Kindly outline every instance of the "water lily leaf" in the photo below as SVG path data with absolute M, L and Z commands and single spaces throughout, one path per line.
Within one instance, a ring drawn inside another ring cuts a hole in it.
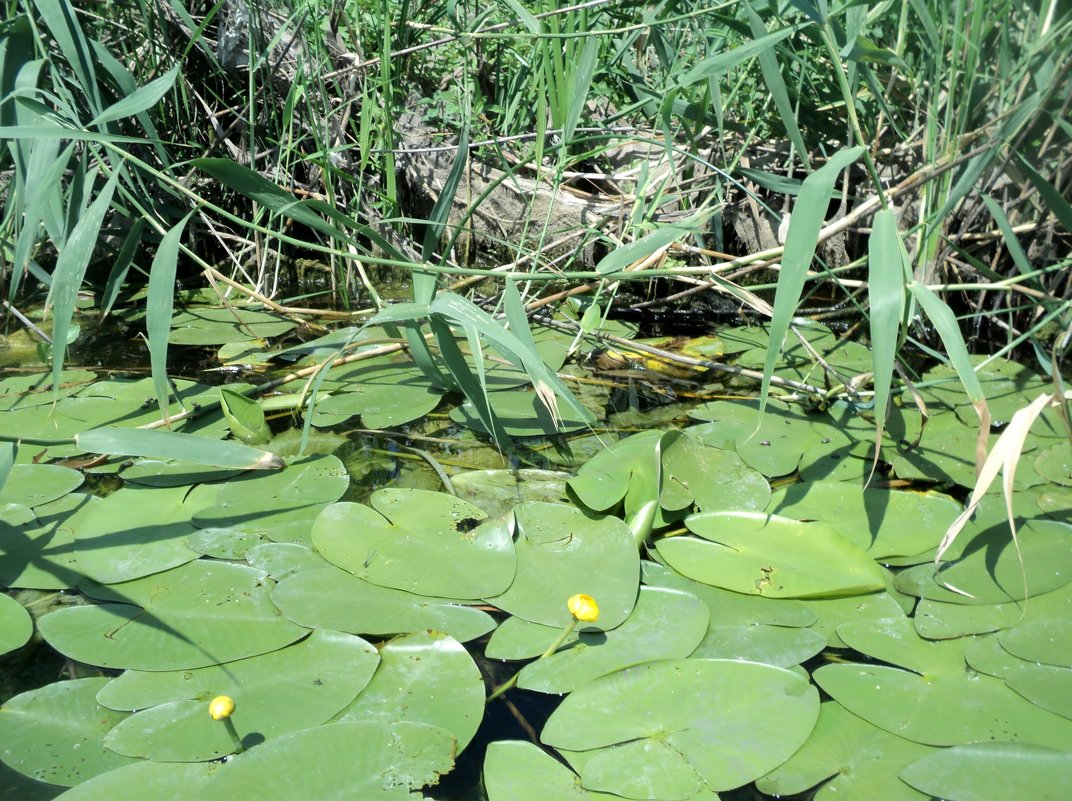
M 806 602 L 790 599 L 776 599 L 738 593 L 701 583 L 685 577 L 667 566 L 646 561 L 642 563 L 644 584 L 683 590 L 702 600 L 709 608 L 711 621 L 717 626 L 745 626 L 755 624 L 765 624 L 781 627 L 806 627 L 816 623 L 819 616 L 809 608 L 812 602 Z
M 920 600 L 913 618 L 917 632 L 927 639 L 948 639 L 971 634 L 980 634 L 1008 628 L 1031 621 L 1072 616 L 1072 584 L 1067 584 L 1053 592 L 1037 595 L 1032 595 L 1028 603 L 1016 602 L 988 605 L 971 605 L 929 600 Z
M 1072 667 L 1072 621 L 1065 619 L 1048 619 L 1022 623 L 1000 634 L 999 640 L 1003 648 L 1022 659 L 1039 663 L 1064 667 Z
M 339 632 L 315 631 L 308 639 L 274 652 L 229 663 L 189 671 L 153 672 L 127 671 L 100 690 L 96 699 L 112 709 L 137 712 L 109 731 L 104 744 L 120 754 L 168 762 L 212 760 L 233 752 L 234 746 L 224 727 L 208 715 L 208 703 L 219 694 L 234 697 L 237 708 L 231 717 L 239 734 L 266 739 L 325 723 L 347 705 L 368 684 L 380 659 L 375 648 L 360 638 Z
M 926 794 L 954 801 L 995 801 L 1012 798 L 1030 798 L 1034 801 L 1061 801 L 1068 796 L 1068 778 L 1072 771 L 1072 753 L 1023 743 L 982 742 L 963 745 L 927 756 L 906 767 L 900 774 L 902 779 Z
M 425 416 L 437 407 L 442 398 L 442 390 L 436 388 L 412 361 L 399 361 L 383 358 L 375 358 L 331 370 L 321 390 L 332 394 L 318 403 L 312 417 L 313 424 L 320 427 L 339 424 L 359 414 L 365 427 L 378 429 L 399 426 Z
M 896 451 L 890 459 L 895 475 L 901 479 L 937 482 L 951 482 L 968 487 L 975 486 L 975 451 L 978 425 L 965 425 L 954 414 L 932 411 L 921 442 L 917 444 L 911 441 L 899 443 Z
M 664 509 L 683 509 L 695 503 L 701 511 L 714 511 L 724 509 L 747 511 L 763 509 L 769 500 L 771 491 L 768 482 L 760 472 L 747 465 L 734 450 L 709 447 L 693 436 L 682 436 L 675 439 L 663 453 L 663 478 L 660 502 Z
M 309 628 L 323 628 L 376 636 L 432 630 L 444 632 L 463 642 L 474 639 L 494 629 L 495 621 L 484 612 L 448 601 L 432 599 L 369 583 L 335 567 L 320 570 L 303 570 L 280 582 L 272 596 L 273 601 L 287 617 Z
M 71 493 L 54 502 L 42 505 L 33 510 L 23 506 L 0 507 L 0 585 L 10 587 L 55 590 L 74 588 L 83 577 L 75 558 L 73 528 L 81 516 L 102 500 L 98 498 L 80 493 Z
M 477 506 L 487 515 L 493 517 L 508 514 L 517 504 L 528 501 L 540 501 L 552 503 L 569 503 L 566 484 L 573 476 L 564 472 L 523 468 L 518 470 L 494 469 L 469 471 L 453 475 L 451 479 L 457 496 Z
M 80 518 L 74 530 L 76 557 L 80 567 L 87 576 L 101 583 L 114 583 L 128 581 L 172 568 L 198 558 L 198 552 L 186 547 L 186 537 L 197 530 L 192 521 L 193 514 L 213 502 L 216 487 L 198 487 L 192 490 L 186 487 L 164 488 L 130 486 L 117 489 Z
M 80 392 L 97 379 L 96 373 L 85 370 L 63 370 L 60 374 L 60 383 L 53 389 L 51 372 L 31 373 L 19 375 L 9 375 L 0 380 L 0 411 L 8 412 L 54 404 L 58 400 Z
M 1036 471 L 1042 478 L 1063 486 L 1072 486 L 1072 457 L 1067 442 L 1062 442 L 1048 447 L 1040 451 L 1033 462 Z
M 25 608 L 17 601 L 4 593 L 0 592 L 0 655 L 13 651 L 28 642 L 33 632 L 33 622 Z
M 273 585 L 264 573 L 244 565 L 198 560 L 162 573 L 109 587 L 85 586 L 84 591 L 109 603 L 56 610 L 38 619 L 39 632 L 56 650 L 77 661 L 104 667 L 149 670 L 179 670 L 223 663 L 275 650 L 299 639 L 307 631 L 281 616 L 269 598 Z
M 879 592 L 862 595 L 838 598 L 807 600 L 803 602 L 807 609 L 818 616 L 818 620 L 812 625 L 813 629 L 827 638 L 828 648 L 848 648 L 838 635 L 838 627 L 843 623 L 865 620 L 874 621 L 901 617 L 905 617 L 905 612 L 892 595 L 887 592 Z
M 808 738 L 820 711 L 817 691 L 800 675 L 780 668 L 748 662 L 689 659 L 647 663 L 593 681 L 570 694 L 552 714 L 541 735 L 548 745 L 574 750 L 588 750 L 648 739 L 669 746 L 670 750 L 659 750 L 653 759 L 684 760 L 710 788 L 719 791 L 741 786 L 762 776 L 781 764 Z M 679 764 L 648 775 L 653 781 L 665 775 L 673 778 L 666 792 L 654 782 L 643 788 L 647 794 L 639 797 L 638 779 L 625 761 L 635 756 L 636 746 L 622 752 L 623 761 L 607 754 L 595 768 L 590 761 L 581 774 L 582 784 L 589 788 L 588 769 L 600 777 L 600 790 L 617 792 L 610 784 L 626 785 L 635 798 L 679 798 L 681 770 Z M 617 763 L 617 780 L 612 768 Z
M 493 413 L 498 417 L 506 433 L 513 437 L 546 436 L 576 431 L 589 427 L 589 422 L 564 403 L 559 410 L 559 419 L 553 419 L 550 413 L 535 392 L 506 390 L 488 393 L 487 397 Z M 455 422 L 482 433 L 488 432 L 471 402 L 467 401 L 451 410 L 450 416 Z
M 266 542 L 262 536 L 253 532 L 243 531 L 236 532 L 228 528 L 208 528 L 198 529 L 184 540 L 187 547 L 199 554 L 217 559 L 232 560 L 241 560 L 249 549 Z
M 78 488 L 84 480 L 82 475 L 79 471 L 57 465 L 39 464 L 13 465 L 4 483 L 0 485 L 0 503 L 17 503 L 31 508 L 56 500 Z
M 604 630 L 615 628 L 630 615 L 636 600 L 639 572 L 639 558 L 636 545 L 627 526 L 617 518 L 592 519 L 574 507 L 556 504 L 526 503 L 514 509 L 519 538 L 515 544 L 517 564 L 514 580 L 505 593 L 487 599 L 501 609 L 531 622 L 561 627 L 571 619 L 565 602 L 576 593 L 585 593 L 597 599 L 600 610 L 599 621 L 585 625 Z
M 191 309 L 178 313 L 172 318 L 169 339 L 170 345 L 193 345 L 202 346 L 241 342 L 278 336 L 294 328 L 296 324 L 292 321 L 262 311 L 232 308 L 203 308 Z
M 1072 579 L 1072 550 L 1068 546 L 1072 526 L 1045 519 L 1035 518 L 1018 522 L 1019 550 L 1013 545 L 1007 522 L 990 524 L 985 520 L 969 525 L 957 540 L 936 577 L 934 565 L 929 562 L 898 573 L 894 586 L 900 591 L 927 599 L 970 604 L 993 604 L 1023 600 L 1026 594 L 1032 597 L 1061 588 Z
M 681 659 L 689 656 L 704 637 L 707 630 L 709 615 L 707 608 L 699 599 L 682 591 L 642 586 L 633 612 L 621 626 L 609 632 L 583 632 L 550 657 L 533 662 L 521 670 L 518 686 L 524 689 L 561 694 L 569 692 L 601 676 L 648 661 L 660 659 Z M 526 627 L 533 643 L 542 642 L 542 647 L 534 656 L 541 654 L 557 638 L 554 628 L 529 623 Z
M 599 512 L 608 512 L 624 501 L 625 517 L 631 516 L 646 504 L 659 499 L 661 476 L 661 451 L 664 439 L 670 432 L 648 431 L 624 439 L 601 451 L 585 462 L 574 479 L 569 482 L 569 487 L 586 508 Z
M 227 469 L 181 461 L 145 458 L 135 460 L 128 466 L 122 468 L 120 474 L 125 482 L 148 486 L 163 487 L 186 486 L 194 484 L 220 482 L 227 480 L 239 475 L 242 471 L 237 469 Z
M 310 534 L 315 517 L 330 503 L 340 499 L 349 486 L 349 476 L 342 462 L 333 455 L 315 455 L 291 463 L 286 470 L 269 474 L 252 474 L 229 482 L 220 488 L 215 505 L 199 510 L 193 519 L 196 526 L 204 528 L 229 528 L 234 531 L 258 534 L 277 542 L 311 543 Z
M 885 730 L 914 741 L 931 745 L 951 745 L 995 739 L 1058 746 L 1072 741 L 1072 721 L 1044 711 L 1009 690 L 1000 679 L 981 674 L 973 674 L 965 669 L 966 639 L 932 642 L 921 639 L 907 619 L 846 623 L 838 628 L 839 635 L 851 648 L 896 666 L 840 664 L 825 665 L 812 674 L 819 686 L 850 711 Z
M 320 801 L 348 801 L 352 799 L 405 799 L 422 786 L 435 783 L 439 776 L 452 769 L 456 746 L 449 732 L 432 726 L 404 721 L 391 725 L 377 721 L 330 724 L 281 736 L 242 753 L 218 770 L 198 793 L 198 801 L 233 801 L 237 798 L 314 798 Z
M 423 723 L 441 728 L 452 734 L 460 752 L 472 740 L 483 718 L 485 693 L 481 672 L 464 647 L 449 635 L 429 631 L 404 635 L 386 643 L 380 651 L 380 664 L 366 689 L 335 720 L 339 722 L 368 720 L 381 722 L 390 728 L 402 721 Z
M 58 797 L 66 801 L 141 801 L 149 797 L 156 801 L 184 801 L 197 796 L 199 789 L 221 765 L 215 764 L 179 763 L 159 763 L 139 760 L 133 764 L 102 774 L 67 791 Z
M 271 440 L 271 432 L 266 421 L 263 408 L 254 400 L 241 393 L 227 387 L 220 387 L 221 410 L 235 438 L 249 445 L 263 445 Z
M 713 624 L 704 638 L 692 654 L 693 658 L 714 659 L 732 659 L 756 662 L 787 668 L 802 663 L 823 650 L 827 644 L 826 637 L 811 629 L 791 628 L 761 624 L 733 626 Z
M 1056 666 L 1023 662 L 1002 677 L 1010 688 L 1037 706 L 1066 718 L 1072 719 L 1072 670 Z
M 95 695 L 108 680 L 104 678 L 88 678 L 55 683 L 12 697 L 0 711 L 0 759 L 11 768 L 26 776 L 55 785 L 72 786 L 98 775 L 131 763 L 131 759 L 108 750 L 102 744 L 102 739 L 108 731 L 127 715 L 107 709 L 96 703 Z
M 836 702 L 823 702 L 816 727 L 808 740 L 788 761 L 757 781 L 757 790 L 774 797 L 797 794 L 824 783 L 813 797 L 816 801 L 827 801 L 834 798 L 881 798 L 885 801 L 924 801 L 928 798 L 899 780 L 898 775 L 902 768 L 936 749 L 895 736 L 850 713 Z
M 313 545 L 328 561 L 369 582 L 421 595 L 473 600 L 504 591 L 513 581 L 515 562 L 510 519 L 487 520 L 482 510 L 452 495 L 415 489 L 384 489 L 373 493 L 368 504 L 336 503 L 326 508 L 316 519 L 312 533 Z
M 702 538 L 680 536 L 661 539 L 657 543 L 658 552 L 675 570 L 695 580 L 743 593 L 780 598 L 800 598 L 849 595 L 882 589 L 884 585 L 881 569 L 862 550 L 829 528 L 817 523 L 805 523 L 781 517 L 751 512 L 714 512 L 691 515 L 685 524 Z
M 265 572 L 278 582 L 298 572 L 327 568 L 331 566 L 320 554 L 305 546 L 291 543 L 266 543 L 252 547 L 245 553 L 245 560 L 252 566 Z
M 580 786 L 579 778 L 565 766 L 538 747 L 529 742 L 501 740 L 493 742 L 488 746 L 484 761 L 483 778 L 488 801 L 593 801 L 614 801 L 618 796 L 587 790 Z
M 962 511 L 962 506 L 947 496 L 936 493 L 905 492 L 876 489 L 864 489 L 840 482 L 816 481 L 790 485 L 775 492 L 767 509 L 770 513 L 805 521 L 821 521 L 870 554 L 872 558 L 880 560 L 888 557 L 917 555 L 937 546 L 944 532 Z

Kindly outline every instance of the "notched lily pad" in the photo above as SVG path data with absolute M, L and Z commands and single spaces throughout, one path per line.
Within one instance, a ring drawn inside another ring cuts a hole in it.
M 1072 773 L 1072 752 L 1019 743 L 983 742 L 964 745 L 941 751 L 918 760 L 901 771 L 901 778 L 927 795 L 939 797 L 953 801 L 990 801 L 996 799 L 1029 798 L 1033 801 L 1064 801 L 1068 794 L 1069 777 Z
M 30 507 L 35 507 L 56 500 L 81 486 L 84 479 L 79 471 L 57 465 L 41 464 L 29 464 L 27 465 L 14 465 L 0 489 L 0 503 L 15 503 Z

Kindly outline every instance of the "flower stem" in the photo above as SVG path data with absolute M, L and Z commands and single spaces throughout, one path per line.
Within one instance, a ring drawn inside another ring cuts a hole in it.
M 225 727 L 232 740 L 235 749 L 233 753 L 237 754 L 242 753 L 245 749 L 242 740 L 237 731 L 233 722 L 230 717 L 226 717 L 223 721 Z
M 565 626 L 563 630 L 559 635 L 539 658 L 542 659 L 549 657 L 559 649 L 574 630 L 578 621 L 576 618 L 571 618 L 570 622 Z M 494 689 L 487 699 L 488 703 L 514 687 L 517 683 L 520 672 L 519 670 L 508 680 Z

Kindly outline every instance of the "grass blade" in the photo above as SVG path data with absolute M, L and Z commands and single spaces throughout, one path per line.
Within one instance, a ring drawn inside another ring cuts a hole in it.
M 100 428 L 89 430 L 76 435 L 74 439 L 77 446 L 88 452 L 103 454 L 117 454 L 187 461 L 198 464 L 237 469 L 281 469 L 284 465 L 283 461 L 275 454 L 232 441 L 211 440 L 204 437 L 180 433 L 155 430 L 116 428 Z
M 98 115 L 102 110 L 102 103 L 90 47 L 78 22 L 74 8 L 67 0 L 33 0 L 41 17 L 77 78 L 93 113 Z
M 910 265 L 908 255 L 898 231 L 896 216 L 892 209 L 882 209 L 875 216 L 869 243 L 869 261 L 868 286 L 875 408 L 875 452 L 872 475 L 879 459 L 883 431 L 889 401 L 896 356 L 899 343 L 899 331 L 906 307 L 905 286 L 910 277 Z
M 120 170 L 115 170 L 97 197 L 78 221 L 61 250 L 56 262 L 49 297 L 52 306 L 53 322 L 52 383 L 57 392 L 66 352 L 67 336 L 79 291 L 96 243 L 104 217 L 110 206 Z
M 695 233 L 701 221 L 695 216 L 678 224 L 662 226 L 627 245 L 615 248 L 608 253 L 595 267 L 595 271 L 600 274 L 607 274 L 619 271 L 678 240 Z
M 804 24 L 796 24 L 767 34 L 738 47 L 703 60 L 683 75 L 678 78 L 677 86 L 683 88 L 719 75 L 750 58 L 772 47 L 802 28 Z
M 159 407 L 166 425 L 170 426 L 169 408 L 169 382 L 167 374 L 167 356 L 173 308 L 178 251 L 183 231 L 191 215 L 187 215 L 184 219 L 169 230 L 163 238 L 155 256 L 151 267 L 147 294 L 146 319 L 153 385 Z
M 96 126 L 135 115 L 152 107 L 172 88 L 178 73 L 177 65 L 163 75 L 138 88 L 132 93 L 113 104 L 99 114 L 91 121 L 90 126 Z
M 458 187 L 468 162 L 468 125 L 463 125 L 459 135 L 457 150 L 451 169 L 427 221 L 422 247 L 422 261 L 428 262 L 440 243 Z M 420 273 L 414 276 L 414 301 L 428 303 L 435 297 L 436 276 L 428 273 Z
M 782 263 L 775 294 L 774 310 L 770 331 L 770 341 L 764 367 L 760 398 L 760 413 L 757 419 L 761 421 L 765 408 L 773 369 L 800 298 L 807 272 L 813 259 L 819 235 L 837 176 L 860 156 L 864 149 L 860 146 L 835 153 L 823 167 L 808 176 L 803 182 L 792 215 L 786 238 Z

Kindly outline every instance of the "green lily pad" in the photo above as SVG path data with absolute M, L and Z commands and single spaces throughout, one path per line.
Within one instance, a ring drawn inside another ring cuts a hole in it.
M 775 492 L 766 511 L 799 520 L 823 522 L 878 560 L 896 556 L 914 556 L 937 546 L 945 531 L 961 512 L 962 506 L 947 496 L 935 493 L 906 492 L 875 489 L 863 489 L 841 482 L 818 481 L 790 485 Z
M 0 760 L 23 775 L 52 784 L 70 787 L 98 775 L 131 763 L 131 759 L 113 752 L 103 746 L 102 739 L 112 727 L 125 718 L 126 714 L 106 709 L 96 702 L 95 695 L 108 680 L 104 678 L 88 678 L 53 683 L 39 689 L 20 694 L 9 700 L 0 711 Z
M 1064 667 L 1072 667 L 1072 621 L 1065 619 L 1048 619 L 1022 623 L 1000 634 L 999 640 L 1003 648 L 1022 659 L 1039 663 Z
M 311 548 L 301 545 L 289 543 L 264 543 L 250 548 L 245 554 L 245 559 L 251 566 L 264 571 L 273 579 L 278 582 L 298 572 L 328 568 L 331 564 Z
M 100 775 L 69 790 L 57 798 L 63 801 L 144 801 L 147 797 L 156 801 L 187 801 L 192 797 L 196 797 L 199 789 L 221 765 L 214 764 L 180 763 L 162 763 L 139 761 L 133 764 Z
M 1035 705 L 1066 718 L 1072 719 L 1072 669 L 1050 665 L 1023 662 L 1002 676 L 1009 687 Z
M 1067 442 L 1061 442 L 1041 450 L 1034 460 L 1034 466 L 1039 475 L 1051 482 L 1064 486 L 1072 486 L 1072 454 Z
M 691 515 L 685 524 L 702 538 L 681 536 L 661 539 L 656 544 L 659 553 L 675 570 L 695 580 L 743 593 L 779 598 L 799 598 L 852 595 L 884 588 L 881 571 L 865 552 L 827 527 L 754 512 L 715 512 Z
M 197 530 L 185 539 L 185 545 L 196 553 L 218 559 L 231 560 L 241 560 L 250 548 L 265 543 L 265 539 L 258 534 L 246 531 L 240 531 L 236 532 L 228 528 L 208 528 Z
M 1008 628 L 1035 620 L 1072 616 L 1072 584 L 1067 584 L 1055 591 L 1031 597 L 1027 603 L 1020 602 L 986 605 L 972 605 L 923 599 L 919 602 L 914 617 L 915 628 L 921 636 L 931 639 L 948 639 L 971 634 L 981 634 Z
M 217 695 L 233 696 L 237 706 L 231 718 L 241 735 L 251 734 L 266 739 L 325 723 L 347 705 L 368 684 L 380 659 L 374 647 L 358 637 L 338 632 L 316 631 L 307 639 L 274 652 L 229 663 L 186 671 L 156 672 L 127 671 L 99 691 L 97 700 L 110 708 L 137 712 L 111 730 L 105 740 L 106 746 L 121 754 L 167 762 L 212 760 L 233 752 L 234 745 L 224 726 L 210 718 L 207 705 Z
M 320 801 L 349 801 L 353 799 L 404 799 L 424 785 L 432 784 L 452 767 L 456 746 L 449 732 L 435 727 L 403 721 L 392 725 L 381 722 L 366 721 L 331 724 L 284 735 L 245 751 L 223 766 L 197 793 L 198 801 L 232 801 L 239 798 L 308 798 Z
M 186 487 L 165 488 L 130 486 L 116 490 L 80 518 L 74 530 L 76 558 L 81 569 L 87 576 L 101 583 L 116 583 L 135 579 L 172 568 L 198 558 L 198 552 L 186 547 L 186 537 L 197 530 L 191 519 L 196 512 L 212 503 L 216 492 L 215 487 L 198 487 L 192 490 Z
M 71 493 L 54 502 L 40 506 L 35 511 L 18 505 L 0 509 L 0 586 L 49 590 L 71 589 L 84 578 L 75 558 L 73 528 L 80 517 L 102 501 L 98 498 L 80 493 Z
M 315 521 L 312 532 L 313 545 L 328 561 L 369 582 L 421 595 L 471 600 L 503 592 L 512 582 L 516 565 L 509 518 L 486 521 L 482 510 L 452 495 L 415 489 L 383 489 L 372 494 L 368 505 L 338 502 L 327 507 Z
M 172 318 L 169 343 L 173 345 L 192 345 L 203 346 L 242 342 L 279 336 L 295 327 L 295 322 L 262 311 L 236 308 L 197 308 L 178 313 Z
M 241 470 L 227 469 L 181 461 L 143 458 L 134 460 L 129 467 L 124 467 L 119 474 L 128 483 L 158 487 L 171 487 L 225 481 L 240 474 Z
M 580 780 L 572 771 L 538 747 L 529 742 L 500 740 L 493 742 L 487 747 L 483 771 L 484 786 L 489 801 L 608 801 L 615 801 L 619 796 L 587 790 L 580 786 Z
M 845 623 L 837 631 L 850 647 L 893 666 L 882 665 L 828 664 L 812 674 L 819 686 L 850 711 L 877 726 L 905 738 L 928 745 L 953 745 L 995 739 L 1058 746 L 1072 742 L 1072 722 L 1036 707 L 1012 691 L 999 679 L 965 670 L 966 639 L 934 642 L 925 641 L 916 634 L 909 620 L 903 618 L 886 621 Z
M 550 436 L 561 433 L 569 433 L 587 428 L 589 423 L 566 405 L 561 403 L 558 410 L 559 418 L 555 420 L 535 392 L 505 390 L 487 394 L 493 412 L 499 419 L 506 433 L 513 437 Z M 466 402 L 450 411 L 450 416 L 455 422 L 482 433 L 488 433 L 475 409 L 470 402 Z
M 828 648 L 848 648 L 838 635 L 837 630 L 842 623 L 864 620 L 875 621 L 901 617 L 905 617 L 905 612 L 892 595 L 887 592 L 880 592 L 862 595 L 837 598 L 808 600 L 804 602 L 808 610 L 819 617 L 811 627 L 827 638 Z
M 1072 550 L 1068 547 L 1072 526 L 1049 520 L 1035 518 L 1018 522 L 1019 551 L 1013 544 L 1007 523 L 970 525 L 960 535 L 939 573 L 940 581 L 936 578 L 933 564 L 922 564 L 899 573 L 894 585 L 902 592 L 933 600 L 970 604 L 993 604 L 1023 600 L 1026 594 L 1033 596 L 1053 591 L 1067 584 L 1072 577 Z M 946 585 L 956 588 L 959 592 L 949 589 Z
M 215 505 L 199 510 L 193 519 L 196 526 L 204 528 L 228 528 L 234 531 L 257 534 L 277 542 L 294 542 L 310 545 L 310 534 L 314 519 L 327 505 L 339 499 L 349 487 L 349 476 L 342 462 L 334 455 L 316 455 L 292 463 L 283 471 L 250 475 L 228 482 L 219 489 Z
M 6 480 L 0 488 L 0 502 L 21 504 L 29 507 L 33 507 L 53 501 L 77 489 L 83 482 L 83 476 L 79 471 L 57 465 L 39 464 L 25 464 L 13 466 Z
M 478 507 L 487 515 L 493 517 L 508 514 L 517 504 L 529 501 L 539 501 L 553 503 L 569 503 L 566 484 L 573 476 L 568 473 L 548 470 L 528 469 L 510 470 L 500 469 L 466 471 L 450 477 L 458 497 Z
M 313 424 L 318 426 L 337 425 L 358 414 L 367 428 L 387 428 L 402 425 L 425 416 L 437 407 L 442 398 L 442 390 L 436 389 L 413 361 L 397 361 L 386 358 L 375 358 L 333 369 L 321 389 L 332 394 L 318 402 L 312 417 Z
M 766 478 L 758 471 L 746 464 L 734 450 L 711 447 L 690 435 L 687 428 L 684 436 L 678 437 L 665 450 L 663 456 L 663 482 L 659 500 L 665 509 L 682 509 L 695 503 L 701 512 L 728 509 L 743 511 L 761 510 L 768 504 L 771 490 Z M 675 502 L 675 495 L 681 497 Z
M 952 413 L 932 410 L 932 414 L 926 426 L 921 443 L 916 444 L 910 441 L 899 444 L 896 452 L 889 456 L 895 476 L 907 480 L 938 482 L 951 482 L 967 487 L 975 486 L 975 451 L 978 425 L 965 425 Z
M 901 778 L 924 793 L 952 801 L 1002 801 L 1015 798 L 1029 798 L 1033 801 L 1062 801 L 1068 797 L 1069 777 L 1072 773 L 1072 753 L 1023 743 L 984 742 L 963 745 L 924 757 L 901 770 Z
M 4 593 L 0 592 L 0 655 L 4 654 L 19 648 L 29 640 L 33 632 L 33 622 L 25 608 L 17 601 Z
M 20 375 L 8 375 L 0 379 L 0 411 L 8 412 L 23 409 L 52 405 L 55 401 L 80 392 L 96 380 L 96 374 L 86 370 L 65 370 L 60 373 L 59 387 L 53 389 L 51 372 L 31 373 Z
M 273 585 L 264 573 L 244 565 L 198 560 L 164 572 L 111 587 L 85 586 L 85 591 L 108 602 L 53 611 L 39 619 L 38 626 L 43 637 L 59 652 L 80 662 L 104 667 L 149 670 L 181 670 L 223 663 L 276 650 L 302 637 L 307 631 L 279 614 L 269 597 Z
M 380 664 L 366 689 L 336 717 L 336 721 L 378 721 L 390 728 L 403 721 L 428 724 L 451 732 L 460 752 L 472 740 L 483 718 L 485 693 L 481 672 L 463 646 L 449 635 L 429 631 L 404 635 L 386 643 L 380 651 Z
M 762 624 L 738 625 L 713 625 L 692 654 L 693 658 L 712 659 L 732 659 L 756 662 L 787 668 L 802 663 L 823 650 L 827 644 L 826 638 L 812 629 L 791 628 Z
M 605 630 L 615 628 L 630 615 L 636 600 L 639 572 L 639 558 L 636 545 L 628 528 L 621 520 L 613 517 L 593 519 L 572 506 L 540 503 L 525 503 L 514 511 L 519 536 L 515 545 L 517 564 L 513 582 L 504 594 L 487 599 L 502 610 L 531 622 L 561 627 L 571 619 L 565 602 L 575 594 L 585 593 L 595 598 L 601 611 L 598 621 L 586 625 Z
M 518 685 L 523 689 L 560 694 L 568 693 L 596 678 L 631 666 L 658 659 L 681 659 L 689 656 L 704 637 L 708 627 L 709 614 L 705 605 L 692 595 L 676 590 L 641 587 L 635 608 L 627 620 L 619 627 L 609 632 L 580 632 L 575 641 L 567 644 L 551 656 L 529 664 L 521 670 Z M 533 638 L 544 643 L 541 653 L 555 640 L 555 630 L 550 627 L 542 627 Z
M 280 582 L 272 596 L 273 601 L 288 618 L 310 628 L 331 629 L 352 633 L 377 636 L 433 630 L 444 632 L 463 642 L 474 639 L 494 629 L 495 621 L 484 612 L 448 601 L 419 596 L 366 582 L 338 568 L 331 567 L 323 570 L 303 570 Z
M 714 791 L 733 789 L 761 777 L 788 759 L 808 738 L 820 710 L 817 692 L 798 674 L 779 668 L 747 662 L 690 659 L 652 662 L 597 679 L 570 694 L 549 718 L 541 737 L 546 744 L 572 750 L 607 749 L 587 763 L 580 777 L 584 787 L 613 793 L 626 788 L 633 798 L 681 798 L 682 777 L 689 768 Z M 639 745 L 647 740 L 656 746 L 644 756 L 646 771 L 637 772 L 631 762 L 641 757 Z M 626 743 L 628 748 L 611 749 Z
M 651 503 L 656 505 L 654 526 L 665 525 L 665 519 L 659 516 L 661 505 L 662 477 L 661 459 L 664 446 L 680 436 L 679 432 L 646 431 L 626 438 L 600 451 L 582 465 L 576 477 L 569 482 L 569 488 L 585 507 L 595 512 L 607 513 L 622 505 L 625 518 L 630 519 Z
M 845 798 L 891 801 L 926 801 L 929 797 L 918 792 L 899 780 L 898 775 L 903 767 L 937 750 L 891 734 L 850 713 L 836 702 L 823 702 L 816 727 L 807 742 L 785 763 L 757 781 L 757 790 L 776 797 L 801 793 L 822 783 L 822 787 L 811 797 L 816 801 Z

